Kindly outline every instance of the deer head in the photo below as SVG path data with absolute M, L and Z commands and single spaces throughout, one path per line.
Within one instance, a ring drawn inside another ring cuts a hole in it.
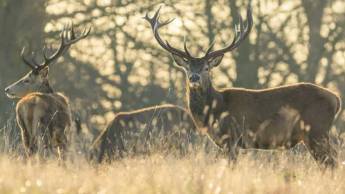
M 203 57 L 193 57 L 187 48 L 186 39 L 184 41 L 184 50 L 177 49 L 170 45 L 168 41 L 163 41 L 159 34 L 159 29 L 164 26 L 172 22 L 173 19 L 162 22 L 159 21 L 159 17 L 160 7 L 156 12 L 153 17 L 149 18 L 148 14 L 143 18 L 150 23 L 155 38 L 162 47 L 169 52 L 170 52 L 176 64 L 184 69 L 187 75 L 189 82 L 189 86 L 193 88 L 203 86 L 209 82 L 210 72 L 211 69 L 219 65 L 225 53 L 233 50 L 238 47 L 241 43 L 248 35 L 252 28 L 253 22 L 250 5 L 248 5 L 247 12 L 247 21 L 245 27 L 241 16 L 239 16 L 239 24 L 235 28 L 235 35 L 232 42 L 225 47 L 219 50 L 213 51 L 212 50 L 214 43 L 210 45 Z
M 36 53 L 32 52 L 29 58 L 25 56 L 25 49 L 24 47 L 21 53 L 21 56 L 24 63 L 31 68 L 31 71 L 24 76 L 20 79 L 6 88 L 5 91 L 6 95 L 10 98 L 19 98 L 23 97 L 29 93 L 34 92 L 44 92 L 45 88 L 49 87 L 48 78 L 49 69 L 49 65 L 56 61 L 59 57 L 63 55 L 66 50 L 68 50 L 71 45 L 88 36 L 90 32 L 91 28 L 85 28 L 81 34 L 77 36 L 74 30 L 73 24 L 64 26 L 60 35 L 61 39 L 60 46 L 53 54 L 48 54 L 52 51 L 46 47 L 42 48 L 43 62 L 38 62 L 36 57 Z

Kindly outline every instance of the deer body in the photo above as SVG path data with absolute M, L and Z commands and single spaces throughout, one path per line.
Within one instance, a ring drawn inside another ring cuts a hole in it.
M 22 138 L 28 157 L 37 152 L 43 155 L 42 151 L 46 151 L 52 152 L 56 155 L 62 154 L 55 151 L 64 152 L 66 148 L 67 141 L 66 134 L 70 128 L 71 124 L 71 113 L 69 104 L 67 98 L 61 94 L 57 93 L 31 93 L 22 98 L 17 104 L 16 109 L 17 121 L 21 130 Z
M 47 55 L 48 51 L 43 48 L 43 57 L 44 61 L 40 63 L 36 61 L 34 52 L 31 59 L 27 59 L 24 55 L 24 48 L 21 55 L 25 64 L 29 66 L 32 70 L 19 80 L 6 88 L 5 92 L 9 98 L 18 98 L 20 99 L 16 107 L 16 117 L 19 128 L 20 126 L 22 139 L 27 157 L 29 157 L 36 153 L 38 153 L 41 158 L 52 154 L 57 156 L 59 159 L 63 159 L 67 144 L 67 139 L 66 134 L 70 130 L 72 119 L 70 106 L 67 97 L 59 93 L 54 92 L 49 83 L 48 75 L 49 71 L 49 65 L 63 54 L 71 45 L 84 38 L 88 35 L 90 31 L 84 30 L 81 35 L 77 37 L 72 26 L 68 29 L 65 27 L 61 34 L 61 40 L 60 47 L 51 55 Z
M 37 153 L 41 156 L 53 154 L 61 158 L 66 149 L 67 140 L 66 135 L 70 128 L 71 124 L 71 109 L 67 98 L 63 94 L 54 92 L 49 83 L 48 76 L 49 71 L 48 66 L 36 73 L 31 71 L 21 79 L 8 87 L 6 90 L 7 95 L 12 98 L 20 98 L 16 107 L 16 117 L 18 125 L 21 129 L 22 139 L 27 156 L 30 157 L 32 154 Z
M 336 164 L 335 158 L 336 153 L 329 143 L 329 132 L 333 121 L 340 108 L 340 98 L 332 92 L 326 89 L 310 83 L 303 83 L 260 90 L 233 88 L 221 90 L 215 90 L 210 80 L 211 69 L 216 67 L 220 64 L 225 53 L 236 49 L 249 34 L 253 25 L 253 22 L 250 5 L 248 5 L 246 26 L 240 16 L 239 23 L 236 27 L 235 35 L 233 41 L 225 47 L 219 50 L 212 51 L 213 45 L 212 43 L 203 57 L 193 57 L 187 48 L 186 41 L 184 43 L 184 51 L 173 47 L 160 37 L 159 29 L 173 21 L 169 20 L 164 22 L 159 21 L 159 8 L 151 19 L 146 13 L 145 19 L 150 23 L 155 38 L 162 48 L 170 52 L 177 66 L 183 69 L 186 74 L 187 80 L 186 86 L 188 93 L 189 108 L 199 127 L 208 128 L 208 133 L 218 145 L 226 149 L 232 158 L 236 158 L 238 147 L 265 148 L 290 147 L 301 141 L 305 143 L 316 160 L 332 166 Z
M 199 132 L 192 116 L 188 111 L 178 106 L 166 104 L 158 106 L 145 108 L 130 112 L 123 112 L 117 113 L 113 120 L 107 127 L 98 137 L 95 141 L 92 147 L 96 150 L 98 149 L 97 161 L 101 162 L 105 160 L 119 159 L 125 156 L 131 156 L 135 154 L 148 154 L 156 151 L 166 153 L 184 154 L 202 142 L 206 142 L 210 146 L 216 147 L 210 139 Z
M 233 149 L 238 142 L 241 147 L 247 147 L 246 137 L 250 139 L 251 148 L 264 148 L 291 147 L 302 141 L 309 147 L 316 158 L 325 157 L 332 151 L 327 140 L 330 128 L 335 117 L 340 108 L 340 100 L 338 96 L 328 90 L 313 84 L 305 83 L 300 83 L 292 85 L 260 90 L 253 90 L 234 88 L 217 91 L 213 87 L 205 89 L 190 89 L 189 99 L 191 112 L 201 127 L 208 127 L 210 135 L 219 146 L 225 147 L 229 150 Z M 288 106 L 289 110 L 284 111 Z

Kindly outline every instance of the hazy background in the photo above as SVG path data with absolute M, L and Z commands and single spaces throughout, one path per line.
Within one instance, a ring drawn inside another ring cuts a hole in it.
M 161 11 L 162 19 L 177 18 L 173 23 L 161 30 L 161 35 L 176 47 L 182 48 L 184 35 L 188 38 L 188 45 L 195 55 L 201 56 L 211 41 L 216 40 L 215 48 L 219 49 L 233 38 L 234 22 L 238 21 L 239 12 L 245 18 L 247 0 L 168 0 L 164 1 L 150 0 L 0 0 L 0 128 L 3 133 L 17 134 L 18 131 L 4 131 L 12 128 L 7 125 L 15 125 L 14 118 L 15 101 L 7 98 L 3 92 L 5 87 L 27 73 L 30 69 L 23 64 L 19 56 L 22 47 L 25 46 L 32 50 L 37 50 L 43 47 L 44 43 L 52 43 L 55 47 L 59 42 L 59 32 L 64 24 L 72 20 L 79 29 L 92 25 L 92 32 L 89 37 L 75 45 L 55 64 L 51 66 L 50 83 L 56 91 L 61 91 L 69 97 L 74 109 L 81 117 L 84 131 L 95 135 L 103 128 L 116 112 L 125 111 L 166 103 L 171 103 L 185 106 L 185 80 L 183 72 L 173 66 L 173 60 L 155 41 L 148 23 L 141 18 L 148 12 L 152 15 L 159 5 L 165 5 Z M 253 10 L 254 26 L 249 38 L 234 52 L 226 54 L 220 66 L 213 71 L 213 84 L 219 88 L 229 87 L 264 88 L 302 81 L 313 82 L 334 90 L 341 95 L 345 93 L 345 1 L 338 0 L 253 0 L 252 4 Z M 343 113 L 336 123 L 338 132 L 345 131 Z

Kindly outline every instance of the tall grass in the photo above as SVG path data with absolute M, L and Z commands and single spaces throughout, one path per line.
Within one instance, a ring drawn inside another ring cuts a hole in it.
M 6 155 L 0 156 L 0 193 L 4 194 L 11 193 L 68 193 L 72 194 L 79 193 L 173 193 L 179 194 L 184 193 L 289 193 L 345 193 L 345 169 L 341 164 L 336 170 L 322 170 L 308 155 L 294 154 L 287 152 L 279 152 L 274 154 L 267 152 L 258 154 L 242 153 L 236 164 L 229 163 L 225 158 L 211 158 L 202 153 L 197 154 L 181 159 L 177 159 L 173 157 L 163 157 L 156 155 L 145 157 L 125 159 L 108 164 L 104 164 L 96 166 L 89 164 L 83 160 L 69 162 L 63 167 L 58 165 L 56 161 L 47 161 L 43 163 L 34 162 L 24 162 L 15 158 L 10 158 Z
M 225 193 L 301 193 L 345 193 L 345 167 L 342 163 L 334 170 L 321 168 L 301 145 L 292 150 L 284 151 L 280 150 L 274 151 L 242 150 L 236 163 L 229 162 L 226 157 L 198 151 L 182 158 L 178 158 L 172 155 L 164 156 L 155 153 L 145 156 L 127 158 L 109 163 L 97 165 L 87 162 L 87 148 L 90 142 L 87 138 L 74 137 L 75 146 L 70 149 L 70 156 L 64 165 L 59 165 L 57 160 L 49 160 L 42 162 L 34 159 L 25 161 L 21 158 L 21 145 L 5 145 L 4 141 L 1 141 L 0 168 L 0 194 L 21 193 L 43 194 L 50 193 L 66 193 L 70 194 L 83 193 L 110 193 L 128 194 L 143 193 L 193 193 L 197 194 L 208 193 L 220 194 Z M 337 147 L 339 161 L 345 161 L 344 146 L 338 143 Z M 3 130 L 9 131 L 9 127 L 14 126 L 7 126 Z M 12 139 L 3 135 L 3 139 Z

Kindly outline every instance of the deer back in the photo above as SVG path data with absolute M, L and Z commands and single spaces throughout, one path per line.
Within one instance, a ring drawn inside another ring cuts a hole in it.
M 70 128 L 71 122 L 71 113 L 68 100 L 65 96 L 59 93 L 54 94 L 34 93 L 30 93 L 30 94 L 22 98 L 17 104 L 16 110 L 18 123 L 22 129 L 32 136 L 35 136 L 47 131 L 52 135 L 57 132 L 59 136 L 63 136 L 66 129 Z

